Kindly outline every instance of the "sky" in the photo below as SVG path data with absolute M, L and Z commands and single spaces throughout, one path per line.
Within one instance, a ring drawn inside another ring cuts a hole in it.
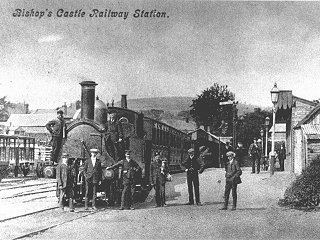
M 276 81 L 280 90 L 292 90 L 294 95 L 310 100 L 320 99 L 320 2 L 283 2 L 161 1 L 94 1 L 80 0 L 50 1 L 18 1 L 6 0 L 0 2 L 0 96 L 6 96 L 12 102 L 28 102 L 31 109 L 42 108 L 53 108 L 80 99 L 80 81 L 89 80 L 97 82 L 96 93 L 103 101 L 120 100 L 120 94 L 128 94 L 128 98 L 143 98 L 169 96 L 188 96 L 195 97 L 215 83 L 228 86 L 231 91 L 235 93 L 236 100 L 265 107 L 271 106 L 270 91 Z M 91 18 L 89 15 L 93 9 L 130 12 L 127 18 Z M 136 9 L 148 11 L 155 10 L 166 14 L 165 18 L 132 17 Z M 81 9 L 85 13 L 85 17 L 57 17 L 58 9 L 68 12 Z M 17 9 L 28 11 L 44 11 L 44 17 L 13 16 Z

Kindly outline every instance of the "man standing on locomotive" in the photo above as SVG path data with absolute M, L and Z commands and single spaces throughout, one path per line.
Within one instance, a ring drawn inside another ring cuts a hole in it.
M 121 160 L 117 163 L 107 168 L 107 169 L 111 169 L 115 168 L 122 167 L 122 172 L 123 188 L 121 198 L 121 205 L 119 209 L 120 210 L 129 209 L 131 210 L 135 210 L 132 206 L 133 202 L 133 196 L 135 189 L 135 185 L 137 177 L 138 179 L 138 174 L 141 173 L 141 168 L 133 159 L 132 160 L 130 155 L 131 151 L 129 150 L 125 150 L 125 159 Z
M 74 212 L 74 191 L 76 174 L 75 171 L 74 166 L 71 159 L 68 159 L 68 154 L 63 153 L 62 156 L 61 162 L 58 164 L 56 178 L 57 178 L 57 182 L 59 193 L 59 206 L 63 211 L 64 207 L 63 201 L 64 195 L 69 201 L 69 206 L 70 212 Z
M 52 163 L 58 163 L 58 160 L 61 149 L 63 144 L 63 140 L 67 138 L 66 130 L 66 126 L 63 115 L 63 111 L 58 109 L 57 114 L 57 119 L 52 120 L 50 121 L 46 124 L 46 128 L 50 133 L 52 137 L 51 141 L 50 143 L 52 147 L 51 158 Z
M 122 126 L 120 122 L 116 120 L 116 114 L 114 113 L 110 113 L 109 115 L 109 119 L 107 122 L 107 130 L 105 138 L 105 141 L 108 153 L 116 160 L 114 161 L 118 161 L 124 158 L 124 148 L 125 150 L 124 141 L 124 136 Z
M 197 205 L 201 206 L 199 188 L 199 178 L 198 174 L 199 172 L 201 174 L 204 170 L 204 165 L 200 158 L 196 157 L 194 153 L 194 149 L 192 148 L 188 150 L 188 155 L 189 155 L 185 161 L 181 164 L 186 168 L 187 176 L 188 189 L 189 197 L 189 202 L 185 205 L 192 205 L 194 204 L 193 191 L 193 187 L 194 187 L 196 203 Z
M 91 157 L 86 160 L 84 166 L 84 174 L 86 182 L 85 203 L 85 210 L 88 210 L 89 191 L 91 193 L 92 191 L 92 209 L 97 210 L 95 202 L 96 201 L 97 193 L 97 188 L 102 176 L 102 171 L 101 162 L 99 158 L 97 158 L 97 157 L 99 150 L 97 149 L 90 149 Z

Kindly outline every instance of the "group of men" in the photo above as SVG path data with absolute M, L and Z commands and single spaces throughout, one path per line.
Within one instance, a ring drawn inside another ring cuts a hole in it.
M 125 159 L 123 159 L 111 166 L 106 168 L 108 170 L 110 169 L 121 168 L 122 174 L 122 180 L 123 188 L 121 198 L 121 205 L 119 210 L 129 209 L 134 210 L 132 206 L 133 202 L 133 196 L 135 189 L 135 183 L 136 175 L 141 172 L 140 166 L 130 156 L 131 150 L 125 150 Z M 97 210 L 96 206 L 97 190 L 102 181 L 102 163 L 99 157 L 99 149 L 90 149 L 91 156 L 85 161 L 83 169 L 83 174 L 85 178 L 85 210 L 89 210 L 89 200 L 92 199 L 92 209 Z M 70 211 L 74 211 L 74 189 L 76 181 L 76 174 L 74 165 L 68 155 L 68 154 L 63 153 L 61 162 L 57 165 L 57 182 L 59 190 L 59 204 L 61 209 L 64 210 L 64 199 L 69 200 L 69 207 Z
M 62 110 L 57 110 L 57 119 L 47 122 L 46 127 L 51 135 L 51 147 L 52 145 L 51 160 L 54 163 L 58 163 L 56 174 L 58 187 L 59 204 L 62 209 L 64 208 L 64 199 L 68 199 L 70 211 L 74 211 L 74 191 L 77 175 L 76 177 L 75 165 L 69 157 L 67 153 L 62 153 L 61 157 L 61 161 L 59 161 L 62 147 L 67 136 L 66 128 L 66 124 L 64 119 Z M 131 159 L 129 150 L 125 150 L 126 145 L 122 129 L 116 120 L 114 114 L 110 114 L 108 121 L 108 130 L 104 139 L 107 147 L 107 151 L 110 152 L 112 158 L 121 161 L 111 166 L 107 167 L 107 169 L 111 169 L 120 168 L 122 175 L 122 182 L 123 188 L 121 198 L 121 210 L 126 209 L 133 209 L 132 204 L 132 199 L 134 191 L 134 181 L 137 175 L 141 172 L 141 168 L 135 161 Z M 85 209 L 88 210 L 89 198 L 92 198 L 92 208 L 96 211 L 96 199 L 98 187 L 102 180 L 102 162 L 99 157 L 99 150 L 93 147 L 90 151 L 90 157 L 84 163 L 83 170 L 83 174 L 85 178 Z
M 268 170 L 268 161 L 267 159 L 263 157 L 262 147 L 262 143 L 263 144 L 261 139 L 253 138 L 253 143 L 249 145 L 248 155 L 251 160 L 252 164 L 252 172 L 254 175 L 255 171 L 258 175 L 260 172 L 260 166 L 261 162 L 263 164 L 263 168 L 264 170 Z M 275 158 L 278 160 L 279 164 L 280 171 L 284 171 L 284 161 L 286 158 L 286 152 L 284 143 L 282 143 L 277 151 L 275 151 Z
M 205 155 L 204 154 L 204 148 L 200 147 L 200 153 L 196 155 L 194 149 L 192 148 L 188 150 L 188 156 L 186 160 L 181 164 L 186 168 L 187 176 L 187 182 L 188 188 L 189 200 L 185 205 L 194 205 L 194 195 L 195 195 L 195 201 L 196 205 L 201 206 L 202 204 L 200 200 L 199 185 L 199 175 L 203 172 L 205 167 L 204 160 Z M 241 179 L 240 176 L 242 173 L 240 166 L 238 162 L 235 158 L 236 154 L 232 151 L 226 152 L 226 156 L 228 160 L 225 162 L 225 166 L 226 174 L 225 173 L 226 181 L 224 197 L 224 206 L 220 210 L 227 210 L 228 207 L 230 191 L 232 190 L 233 202 L 233 206 L 231 210 L 236 210 L 237 200 L 237 185 L 241 183 Z M 195 191 L 193 196 L 193 189 Z
M 141 172 L 141 168 L 135 161 L 131 159 L 129 150 L 125 150 L 124 158 L 121 153 L 125 145 L 123 142 L 123 133 L 120 128 L 116 123 L 114 116 L 111 114 L 109 119 L 111 127 L 109 131 L 112 131 L 118 134 L 109 134 L 105 139 L 108 149 L 112 156 L 120 161 L 113 165 L 106 168 L 107 170 L 121 168 L 123 189 L 121 195 L 121 203 L 120 210 L 127 209 L 134 209 L 132 206 L 132 200 L 135 189 L 134 179 L 137 173 Z M 233 206 L 232 210 L 236 210 L 237 196 L 237 186 L 241 181 L 240 176 L 242 172 L 239 166 L 243 164 L 244 148 L 240 143 L 235 150 L 227 141 L 224 150 L 223 158 L 226 172 L 225 201 L 225 206 L 221 209 L 227 209 L 230 192 L 232 189 L 233 201 Z M 181 164 L 186 168 L 189 199 L 186 205 L 201 205 L 199 189 L 199 176 L 204 170 L 205 147 L 199 147 L 199 154 L 195 155 L 195 151 L 192 148 L 188 150 L 188 157 Z M 88 204 L 90 196 L 92 196 L 92 208 L 96 211 L 96 198 L 98 185 L 102 180 L 102 165 L 101 160 L 97 157 L 99 153 L 99 149 L 90 149 L 91 156 L 85 162 L 83 171 L 86 183 L 85 200 L 85 209 L 88 209 Z M 69 200 L 70 211 L 74 211 L 74 194 L 73 190 L 76 179 L 73 163 L 68 159 L 68 155 L 64 153 L 62 159 L 57 168 L 57 181 L 60 194 L 60 207 L 63 208 L 63 199 L 65 198 Z M 168 172 L 167 160 L 160 156 L 160 152 L 156 152 L 153 162 L 151 164 L 151 183 L 156 191 L 156 207 L 165 206 L 165 184 L 167 180 Z M 53 149 L 51 158 L 56 161 L 59 157 L 59 152 L 66 137 L 66 125 L 63 116 L 63 111 L 59 110 L 57 119 L 50 121 L 46 126 L 52 136 L 51 144 Z M 261 142 L 255 138 L 249 148 L 248 154 L 252 162 L 252 173 L 260 173 L 260 161 L 262 153 L 262 149 Z M 280 168 L 283 172 L 283 160 L 285 157 L 285 150 L 283 144 L 279 152 Z M 237 161 L 235 158 L 237 154 Z

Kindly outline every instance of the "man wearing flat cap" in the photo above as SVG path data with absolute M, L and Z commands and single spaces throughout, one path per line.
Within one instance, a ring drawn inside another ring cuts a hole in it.
M 235 153 L 231 151 L 227 152 L 228 161 L 226 167 L 226 175 L 225 173 L 226 181 L 224 197 L 224 207 L 220 210 L 227 210 L 230 192 L 232 189 L 233 205 L 233 206 L 231 210 L 236 210 L 237 200 L 237 185 L 241 183 L 241 179 L 240 176 L 242 173 L 239 164 L 235 159 Z
M 123 188 L 121 198 L 121 205 L 119 209 L 120 210 L 128 209 L 133 210 L 135 209 L 132 207 L 133 203 L 133 195 L 135 190 L 135 186 L 136 180 L 141 173 L 141 168 L 131 157 L 131 151 L 129 150 L 125 150 L 125 159 L 120 160 L 119 162 L 107 168 L 108 169 L 112 169 L 121 167 L 122 175 Z
M 233 146 L 232 148 L 230 140 L 227 140 L 226 143 L 225 147 L 222 149 L 223 157 L 222 155 L 223 163 L 225 167 L 226 168 L 228 161 L 228 156 L 227 158 L 226 153 L 230 151 L 234 151 Z
M 63 115 L 63 111 L 58 109 L 57 114 L 57 119 L 52 120 L 50 121 L 46 124 L 46 128 L 50 133 L 52 138 L 51 139 L 50 143 L 52 147 L 51 157 L 51 161 L 55 163 L 58 163 L 58 159 L 61 151 L 64 139 L 66 139 L 67 134 L 66 133 L 66 124 Z
M 195 156 L 194 149 L 192 148 L 188 150 L 188 155 L 187 159 L 181 164 L 186 168 L 187 176 L 187 180 L 189 197 L 189 201 L 186 205 L 194 205 L 193 188 L 194 186 L 196 205 L 201 205 L 200 199 L 199 186 L 199 178 L 198 173 L 200 173 L 201 174 L 204 170 L 204 164 L 199 157 Z
M 85 210 L 89 209 L 88 208 L 88 202 L 89 192 L 93 191 L 92 192 L 92 207 L 95 211 L 97 209 L 95 203 L 97 195 L 97 188 L 102 176 L 102 169 L 101 162 L 99 158 L 97 158 L 99 151 L 98 149 L 92 148 L 94 149 L 90 149 L 91 157 L 87 159 L 84 165 L 84 174 L 86 182 L 85 203 Z

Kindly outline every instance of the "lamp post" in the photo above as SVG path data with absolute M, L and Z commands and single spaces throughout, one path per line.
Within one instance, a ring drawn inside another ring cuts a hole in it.
M 264 158 L 263 160 L 264 156 L 263 151 L 264 153 L 263 149 L 264 145 L 263 147 L 263 139 L 264 131 L 261 127 L 260 133 L 261 139 L 262 140 L 261 145 L 261 154 L 260 159 L 261 157 L 262 162 L 264 162 Z
M 268 130 L 270 129 L 268 129 L 270 121 L 270 119 L 271 118 L 267 117 L 266 116 L 265 121 L 266 134 L 265 139 L 265 158 L 267 161 L 268 157 L 268 148 L 267 150 L 268 142 Z
M 270 175 L 272 176 L 274 173 L 275 155 L 274 147 L 275 143 L 275 123 L 276 109 L 276 105 L 278 101 L 279 93 L 279 91 L 277 87 L 277 84 L 275 83 L 273 88 L 272 88 L 270 92 L 271 94 L 271 100 L 273 104 L 273 122 L 272 139 L 271 153 L 270 166 Z

